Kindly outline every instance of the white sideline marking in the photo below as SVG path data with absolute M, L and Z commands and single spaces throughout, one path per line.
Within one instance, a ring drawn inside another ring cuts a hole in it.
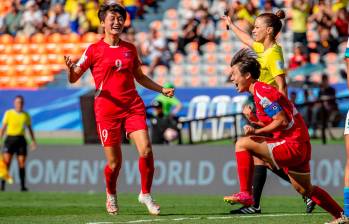
M 275 214 L 255 215 L 235 215 L 216 217 L 182 217 L 170 219 L 153 219 L 128 221 L 116 222 L 89 222 L 85 224 L 119 224 L 136 223 L 140 223 L 159 222 L 177 221 L 192 220 L 214 220 L 225 219 L 246 218 L 254 218 L 273 217 L 277 217 L 298 216 L 309 216 L 320 215 L 324 215 L 327 213 L 315 213 L 311 214 L 299 213 L 285 213 L 281 214 Z

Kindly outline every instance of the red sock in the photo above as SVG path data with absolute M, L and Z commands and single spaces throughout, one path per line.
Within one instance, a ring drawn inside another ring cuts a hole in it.
M 328 212 L 333 216 L 336 218 L 342 217 L 341 216 L 341 212 L 342 214 L 343 210 L 338 204 L 327 192 L 320 188 L 316 186 L 314 186 L 312 193 L 311 198 L 315 203 Z
M 106 185 L 107 193 L 110 194 L 116 194 L 116 186 L 117 178 L 119 173 L 119 169 L 115 168 L 114 170 L 111 169 L 107 163 L 104 170 L 104 172 Z
M 247 192 L 251 194 L 252 186 L 253 173 L 254 167 L 253 158 L 251 154 L 247 151 L 238 151 L 240 152 L 236 152 L 236 157 L 238 174 L 240 183 L 240 191 L 243 192 Z
M 152 153 L 146 157 L 140 157 L 139 160 L 139 169 L 141 177 L 141 189 L 143 194 L 150 193 L 153 179 L 154 171 L 154 162 L 153 155 Z

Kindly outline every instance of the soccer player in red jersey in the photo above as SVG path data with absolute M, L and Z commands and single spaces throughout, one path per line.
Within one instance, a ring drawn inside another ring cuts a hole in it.
M 73 83 L 77 81 L 87 69 L 90 69 L 95 82 L 96 90 L 94 108 L 96 117 L 97 129 L 104 151 L 107 161 L 104 172 L 106 185 L 106 206 L 108 214 L 118 214 L 118 209 L 116 191 L 116 184 L 122 160 L 121 146 L 121 131 L 125 129 L 128 137 L 134 142 L 139 153 L 139 167 L 141 179 L 141 191 L 138 198 L 140 203 L 145 204 L 151 214 L 158 215 L 160 212 L 160 208 L 153 200 L 150 194 L 154 171 L 154 162 L 151 144 L 149 138 L 146 122 L 145 106 L 141 98 L 136 91 L 134 80 L 147 88 L 161 93 L 168 97 L 174 96 L 174 88 L 164 88 L 154 82 L 143 73 L 141 69 L 141 64 L 135 46 L 119 38 L 124 26 L 126 15 L 126 10 L 119 4 L 113 3 L 111 4 L 102 4 L 99 10 L 98 16 L 104 29 L 105 35 L 101 40 L 89 46 L 77 64 L 74 64 L 69 57 L 65 57 L 66 64 L 68 68 L 68 74 L 69 82 Z
M 250 206 L 254 203 L 252 194 L 253 160 L 253 156 L 260 158 L 272 166 L 279 168 L 283 168 L 288 175 L 294 188 L 301 194 L 310 198 L 318 205 L 327 211 L 335 218 L 341 217 L 343 210 L 331 197 L 327 192 L 320 188 L 311 184 L 310 172 L 311 146 L 307 128 L 301 116 L 290 101 L 276 89 L 270 85 L 257 81 L 260 73 L 260 65 L 248 49 L 241 49 L 233 58 L 231 62 L 231 80 L 234 84 L 238 92 L 250 92 L 253 96 L 256 107 L 256 112 L 257 116 L 265 125 L 260 128 L 254 128 L 248 124 L 243 128 L 247 136 L 239 139 L 235 146 L 237 166 L 237 170 L 240 182 L 240 192 L 226 197 L 232 203 L 240 203 L 246 206 Z M 273 134 L 273 138 L 259 136 L 264 134 Z

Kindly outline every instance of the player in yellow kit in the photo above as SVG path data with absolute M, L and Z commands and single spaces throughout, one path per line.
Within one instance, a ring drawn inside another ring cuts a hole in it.
M 21 186 L 21 191 L 27 191 L 25 183 L 25 165 L 27 154 L 27 143 L 25 137 L 25 128 L 27 127 L 29 131 L 31 137 L 32 143 L 32 149 L 36 149 L 36 143 L 33 131 L 31 125 L 31 120 L 29 114 L 23 110 L 24 102 L 24 98 L 21 96 L 16 96 L 14 102 L 14 109 L 7 110 L 4 115 L 2 124 L 2 128 L 0 130 L 0 143 L 6 131 L 6 139 L 5 139 L 2 157 L 3 157 L 3 161 L 6 165 L 8 170 L 9 170 L 12 158 L 14 154 L 16 154 L 18 163 L 20 180 Z M 5 189 L 5 180 L 1 180 L 1 190 L 4 191 Z
M 261 66 L 259 81 L 269 84 L 277 88 L 283 95 L 287 97 L 286 71 L 285 71 L 282 47 L 276 42 L 276 38 L 282 27 L 281 19 L 285 18 L 285 13 L 281 9 L 274 14 L 272 13 L 265 13 L 261 14 L 256 18 L 253 31 L 252 32 L 252 37 L 234 24 L 229 16 L 222 16 L 226 23 L 229 27 L 243 43 L 250 47 L 255 52 L 257 59 Z M 264 162 L 260 159 L 254 158 L 254 164 L 255 164 L 253 180 L 253 187 L 254 205 L 249 207 L 243 207 L 237 210 L 232 210 L 231 214 L 250 214 L 261 213 L 260 200 L 263 188 L 266 180 L 267 168 Z M 264 124 L 258 121 L 251 106 L 248 105 L 243 108 L 243 113 L 250 122 L 260 126 L 264 126 Z M 271 170 L 283 179 L 290 182 L 289 177 L 285 174 L 283 170 Z M 307 212 L 310 213 L 314 208 L 315 204 L 310 199 L 304 198 L 307 205 Z M 223 199 L 227 202 L 229 202 L 230 195 Z

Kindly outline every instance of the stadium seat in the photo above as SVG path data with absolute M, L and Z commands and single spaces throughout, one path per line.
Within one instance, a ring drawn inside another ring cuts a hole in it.
M 58 44 L 59 43 L 63 43 L 64 41 L 64 35 L 58 33 L 54 33 L 49 35 L 47 40 L 49 44 L 50 43 L 54 43 Z
M 47 37 L 42 33 L 38 33 L 34 34 L 31 38 L 31 43 L 42 44 L 42 43 L 46 43 L 47 39 Z
M 82 42 L 87 43 L 93 43 L 95 42 L 100 38 L 98 34 L 91 32 L 89 32 L 85 34 L 82 37 Z
M 81 36 L 79 34 L 75 33 L 70 33 L 63 36 L 65 37 L 63 39 L 65 43 L 72 43 L 76 44 L 81 42 Z
M 199 76 L 201 75 L 200 71 L 201 73 L 200 65 L 196 64 L 197 65 L 193 64 L 195 65 L 186 65 L 185 68 L 186 72 L 185 73 L 189 75 L 187 76 Z
M 14 39 L 14 42 L 18 44 L 28 44 L 30 42 L 30 38 L 28 36 L 24 35 L 16 35 Z
M 178 87 L 182 87 L 185 86 L 185 80 L 183 76 L 185 75 L 182 74 L 174 74 L 176 75 L 171 75 L 170 77 L 171 81 L 174 85 Z
M 4 34 L 0 35 L 0 43 L 3 44 L 7 45 L 10 44 L 14 43 L 14 39 L 11 35 L 7 34 Z
M 218 95 L 220 96 L 216 96 L 211 100 L 208 114 L 210 117 L 215 116 L 221 116 L 225 115 L 232 114 L 232 101 L 230 96 L 226 95 Z M 212 139 L 218 139 L 223 138 L 224 130 L 226 123 L 232 125 L 233 119 L 233 117 L 224 117 L 220 118 L 213 118 L 208 121 L 211 122 L 211 135 Z
M 154 75 L 159 76 L 165 76 L 163 77 L 167 76 L 168 72 L 168 68 L 166 66 L 162 65 L 159 65 L 155 67 L 154 71 Z
M 209 42 L 204 45 L 200 47 L 202 48 L 200 49 L 204 50 L 202 51 L 208 54 L 213 54 L 217 51 L 217 47 L 216 43 L 212 42 Z
M 200 56 L 198 53 L 194 52 L 191 53 L 186 56 L 186 61 L 190 64 L 199 64 L 200 62 L 201 57 Z
M 172 65 L 170 69 L 170 72 L 171 76 L 183 75 L 185 74 L 185 70 L 183 65 Z
M 217 64 L 218 61 L 217 54 L 212 53 L 208 54 L 208 53 L 203 56 L 203 61 L 201 61 L 205 64 Z
M 233 109 L 233 113 L 242 113 L 243 106 L 248 100 L 248 96 L 246 95 L 240 95 L 232 97 L 232 102 L 233 106 L 232 111 Z M 242 132 L 243 127 L 243 123 L 242 116 L 236 116 L 236 122 L 237 128 L 236 126 L 238 133 L 236 134 L 240 135 Z M 234 133 L 235 132 L 234 128 L 236 127 L 232 127 L 231 132 Z M 235 136 L 233 134 L 231 135 Z
M 212 76 L 217 75 L 217 66 L 215 65 L 210 65 L 204 64 L 206 65 L 202 66 L 202 74 L 209 76 Z
M 210 100 L 210 97 L 206 95 L 200 95 L 192 98 L 189 103 L 187 115 L 186 117 L 182 117 L 178 118 L 181 120 L 186 119 L 198 119 L 207 117 Z M 204 122 L 202 121 L 196 121 L 190 123 L 191 129 L 191 134 L 193 142 L 196 142 L 201 140 L 202 139 L 203 127 Z
M 180 53 L 175 53 L 173 56 L 173 60 L 175 64 L 183 64 L 184 62 L 184 58 L 182 54 Z
M 186 76 L 187 80 L 188 79 L 187 83 L 189 83 L 189 86 L 194 87 L 198 87 L 202 86 L 202 76 L 198 74 L 193 74 L 195 75 Z
M 188 54 L 193 53 L 197 53 L 198 51 L 198 43 L 196 42 L 191 42 L 189 43 L 185 46 L 185 50 Z

